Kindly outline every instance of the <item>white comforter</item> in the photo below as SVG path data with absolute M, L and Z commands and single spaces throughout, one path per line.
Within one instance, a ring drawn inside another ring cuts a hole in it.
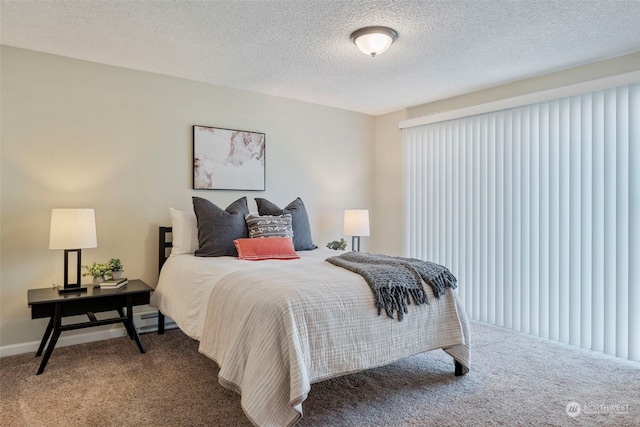
M 459 305 L 455 292 L 450 289 L 439 299 L 434 298 L 429 286 L 425 286 L 431 305 L 410 305 L 403 322 L 377 314 L 371 289 L 359 275 L 322 261 L 336 252 L 319 251 L 298 261 L 252 262 L 238 262 L 243 266 L 219 278 L 208 299 L 205 294 L 192 298 L 192 308 L 180 310 L 204 325 L 202 332 L 191 335 L 200 339 L 200 351 L 217 362 L 220 367 L 219 380 L 222 385 L 240 392 L 242 408 L 254 424 L 261 426 L 290 426 L 302 417 L 302 405 L 313 382 L 386 364 L 404 357 L 441 347 L 464 366 L 465 372 L 469 369 L 469 327 L 466 315 Z M 173 304 L 161 296 L 161 311 Z M 208 301 L 206 312 L 197 312 L 203 303 L 200 299 Z M 167 313 L 182 326 L 169 309 Z M 184 282 L 180 286 L 192 286 Z
M 184 254 L 170 257 L 165 263 L 160 274 L 158 284 L 151 298 L 151 304 L 173 320 L 183 332 L 193 339 L 200 340 L 204 326 L 207 306 L 212 289 L 220 279 L 229 273 L 271 266 L 286 266 L 324 262 L 327 257 L 337 255 L 336 251 L 322 248 L 311 251 L 298 252 L 301 258 L 296 260 L 275 260 L 253 261 L 240 260 L 236 257 L 197 257 L 192 254 Z

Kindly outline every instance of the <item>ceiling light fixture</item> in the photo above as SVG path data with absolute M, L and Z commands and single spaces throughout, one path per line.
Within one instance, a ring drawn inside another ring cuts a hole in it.
M 359 29 L 351 34 L 351 39 L 362 52 L 373 57 L 381 53 L 385 52 L 398 37 L 398 33 L 394 30 L 390 28 L 381 26 L 373 26 Z

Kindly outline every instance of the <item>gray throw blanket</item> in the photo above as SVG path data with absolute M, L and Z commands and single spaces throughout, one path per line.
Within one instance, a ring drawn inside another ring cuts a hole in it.
M 402 320 L 412 299 L 416 305 L 429 304 L 427 295 L 422 285 L 422 280 L 432 288 L 434 294 L 438 299 L 449 288 L 455 289 L 457 280 L 453 274 L 445 267 L 432 262 L 409 258 L 395 257 L 379 254 L 373 254 L 357 252 L 348 252 L 341 255 L 328 258 L 325 260 L 332 264 L 346 269 L 361 275 L 369 285 L 374 294 L 375 302 L 379 316 L 383 308 L 390 319 L 394 317 L 393 312 L 396 311 L 398 320 Z

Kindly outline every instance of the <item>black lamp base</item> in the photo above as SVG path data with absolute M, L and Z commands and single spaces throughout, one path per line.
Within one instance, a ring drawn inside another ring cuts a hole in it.
M 61 294 L 78 293 L 85 292 L 87 291 L 87 287 L 58 287 L 58 293 Z
M 359 252 L 360 252 L 360 236 L 352 236 L 352 251 Z
M 81 286 L 80 282 L 81 276 L 80 272 L 81 268 L 81 249 L 65 249 L 64 254 L 64 287 L 58 287 L 59 294 L 86 292 L 88 288 Z M 68 274 L 69 276 L 69 254 L 72 252 L 77 252 L 76 278 L 77 282 L 75 283 L 69 283 Z

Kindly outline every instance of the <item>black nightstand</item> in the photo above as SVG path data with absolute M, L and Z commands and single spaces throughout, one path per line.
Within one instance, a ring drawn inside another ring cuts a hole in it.
M 35 357 L 40 356 L 47 342 L 49 343 L 36 375 L 41 374 L 44 370 L 53 350 L 62 331 L 78 329 L 123 322 L 130 338 L 136 341 L 141 353 L 146 353 L 135 327 L 132 306 L 148 304 L 150 300 L 150 294 L 153 289 L 140 280 L 129 280 L 128 284 L 118 289 L 102 289 L 89 286 L 86 292 L 59 294 L 57 288 L 28 289 L 28 304 L 31 308 L 31 319 L 50 317 L 49 322 Z M 62 325 L 62 317 L 86 314 L 90 321 L 66 325 Z M 96 319 L 94 312 L 118 311 L 119 317 L 100 320 Z M 126 317 L 123 310 L 126 306 L 127 311 Z

